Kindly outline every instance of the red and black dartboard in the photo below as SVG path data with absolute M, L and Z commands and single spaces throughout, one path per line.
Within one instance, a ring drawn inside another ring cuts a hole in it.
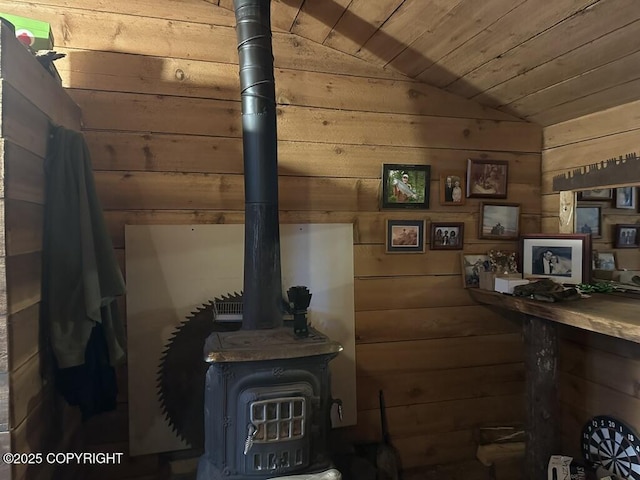
M 619 420 L 609 416 L 596 416 L 585 424 L 582 431 L 581 443 L 583 456 L 594 468 L 602 467 L 623 479 L 640 480 L 640 439 L 630 426 Z

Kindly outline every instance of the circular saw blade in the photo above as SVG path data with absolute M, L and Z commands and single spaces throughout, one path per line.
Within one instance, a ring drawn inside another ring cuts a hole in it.
M 232 331 L 240 328 L 240 323 L 215 323 L 215 302 L 209 301 L 193 312 L 177 327 L 167 343 L 160 360 L 157 381 L 159 399 L 162 410 L 173 431 L 193 448 L 202 448 L 204 444 L 204 397 L 206 372 L 209 365 L 204 360 L 203 349 L 206 338 L 215 331 Z M 242 299 L 241 295 L 235 294 L 227 297 L 223 297 L 223 301 Z

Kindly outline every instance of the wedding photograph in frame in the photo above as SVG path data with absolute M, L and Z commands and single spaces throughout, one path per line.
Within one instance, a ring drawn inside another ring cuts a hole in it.
M 430 250 L 460 250 L 463 248 L 464 236 L 464 223 L 460 222 L 432 222 L 430 228 Z
M 574 233 L 582 233 L 591 234 L 593 238 L 602 238 L 601 217 L 602 219 L 601 211 L 601 207 L 597 205 L 577 205 L 576 208 Z
M 388 219 L 386 222 L 386 253 L 424 253 L 425 249 L 425 220 L 402 220 Z
M 430 182 L 430 173 L 431 169 L 430 165 L 383 164 L 382 179 L 382 208 L 387 209 L 429 209 Z
M 481 159 L 468 159 L 467 164 L 467 197 L 472 198 L 491 198 L 502 199 L 507 198 L 508 161 Z
M 589 282 L 591 275 L 591 235 L 587 234 L 529 234 L 521 236 L 520 249 L 521 269 L 524 278 L 549 278 L 563 284 L 576 284 Z
M 440 175 L 440 204 L 453 206 L 465 204 L 465 183 L 463 173 L 459 172 L 446 172 Z
M 490 239 L 513 240 L 519 238 L 519 228 L 520 208 L 520 204 L 503 203 L 481 202 L 480 207 L 479 238 L 484 239 Z
M 616 224 L 614 232 L 615 235 L 614 240 L 614 248 L 638 248 L 640 245 L 640 235 L 639 237 L 640 224 Z

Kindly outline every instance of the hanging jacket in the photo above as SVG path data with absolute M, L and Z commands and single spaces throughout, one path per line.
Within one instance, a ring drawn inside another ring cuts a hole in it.
M 104 410 L 101 406 L 81 405 L 104 402 L 99 397 L 108 396 L 106 404 L 115 406 L 115 375 L 112 367 L 125 358 L 124 328 L 118 316 L 116 297 L 125 294 L 125 285 L 104 220 L 101 206 L 96 194 L 89 150 L 81 133 L 58 127 L 52 129 L 45 162 L 45 182 L 46 186 L 44 223 L 42 289 L 42 327 L 48 336 L 58 370 L 57 379 L 58 386 L 69 403 L 82 406 L 83 413 Z M 106 392 L 82 391 L 91 388 L 90 382 L 98 382 L 97 388 Z

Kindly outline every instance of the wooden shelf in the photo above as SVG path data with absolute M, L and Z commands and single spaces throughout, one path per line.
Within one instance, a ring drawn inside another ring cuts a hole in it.
M 479 289 L 469 289 L 469 293 L 474 300 L 482 304 L 495 306 L 552 321 L 558 323 L 634 342 L 640 344 L 640 302 L 636 299 L 619 296 L 602 294 L 594 294 L 590 297 L 572 301 L 552 303 L 548 303 Z

